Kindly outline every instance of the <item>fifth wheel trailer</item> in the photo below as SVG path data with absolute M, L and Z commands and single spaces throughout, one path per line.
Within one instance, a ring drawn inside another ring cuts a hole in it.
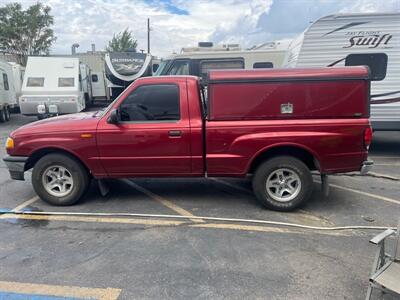
M 400 130 L 400 13 L 372 14 L 340 14 L 326 16 L 316 21 L 290 44 L 283 67 L 332 67 L 341 66 L 368 65 L 372 74 L 371 91 L 371 117 L 372 125 L 375 130 Z
M 129 51 L 127 52 L 111 52 L 105 54 L 105 74 L 108 81 L 107 86 L 110 90 L 111 97 L 115 99 L 120 93 L 136 79 L 145 76 L 152 76 L 152 65 L 151 67 L 152 57 L 150 54 L 134 52 L 135 51 Z

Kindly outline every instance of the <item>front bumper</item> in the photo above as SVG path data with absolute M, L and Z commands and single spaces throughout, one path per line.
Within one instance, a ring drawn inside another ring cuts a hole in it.
M 361 175 L 365 175 L 366 174 L 372 169 L 373 165 L 373 161 L 369 160 L 368 161 L 364 161 L 362 164 L 361 170 L 360 171 Z
M 3 159 L 8 169 L 9 169 L 10 177 L 15 180 L 24 180 L 25 164 L 28 159 L 28 157 L 20 156 L 12 156 L 6 155 Z

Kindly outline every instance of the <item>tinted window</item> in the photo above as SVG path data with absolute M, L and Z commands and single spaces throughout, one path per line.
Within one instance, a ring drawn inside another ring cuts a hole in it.
M 9 90 L 9 86 L 7 74 L 3 73 L 3 80 L 4 88 L 5 90 Z
M 58 86 L 61 87 L 73 87 L 74 85 L 74 78 L 72 77 L 62 77 L 58 78 Z
M 273 68 L 273 63 L 271 62 L 257 62 L 253 64 L 253 68 Z
M 30 87 L 43 87 L 44 85 L 44 78 L 42 77 L 29 77 L 27 81 L 27 86 Z
M 136 89 L 124 100 L 119 109 L 121 118 L 121 121 L 153 121 L 176 120 L 180 120 L 179 97 L 179 90 L 178 86 L 171 84 L 164 84 L 162 85 L 149 85 L 141 86 Z
M 93 82 L 98 82 L 98 75 L 97 74 L 93 74 L 91 75 L 92 81 Z
M 184 61 L 180 60 L 176 61 L 175 61 L 170 69 L 169 68 L 168 75 L 189 75 L 189 61 Z
M 208 71 L 212 70 L 225 69 L 244 69 L 244 63 L 242 59 L 236 59 L 234 60 L 214 60 L 204 61 L 206 60 L 201 61 L 200 66 L 200 76 L 201 76 L 203 80 L 207 78 L 207 75 Z
M 370 68 L 371 75 L 371 79 L 376 81 L 383 80 L 386 76 L 387 65 L 388 59 L 387 55 L 384 53 L 371 53 L 369 54 L 351 54 L 346 57 L 345 64 L 347 66 L 352 66 L 365 65 Z

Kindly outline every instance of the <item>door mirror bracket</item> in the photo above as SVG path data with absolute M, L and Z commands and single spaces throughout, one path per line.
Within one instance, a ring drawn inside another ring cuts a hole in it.
M 115 125 L 119 123 L 119 115 L 117 109 L 112 109 L 107 119 L 107 123 L 111 124 L 115 124 Z

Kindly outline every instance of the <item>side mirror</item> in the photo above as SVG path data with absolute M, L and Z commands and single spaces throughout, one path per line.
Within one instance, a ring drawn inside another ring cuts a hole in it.
M 108 115 L 107 123 L 111 124 L 115 124 L 115 125 L 119 123 L 119 117 L 117 109 L 112 109 L 114 110 L 111 110 L 109 117 Z

